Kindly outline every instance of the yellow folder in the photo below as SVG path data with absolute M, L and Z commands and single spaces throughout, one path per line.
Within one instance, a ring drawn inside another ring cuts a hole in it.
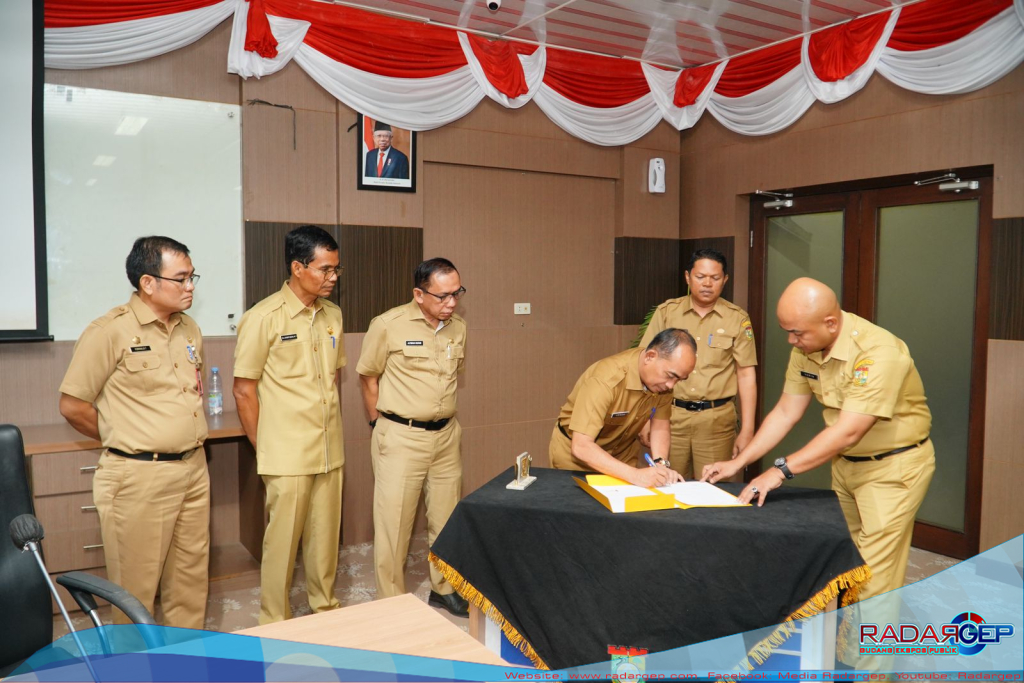
M 585 480 L 574 477 L 575 483 L 614 513 L 670 509 L 676 508 L 685 509 L 696 507 L 728 507 L 751 506 L 739 502 L 736 497 L 710 484 L 695 482 L 685 482 L 658 489 L 637 487 L 617 478 L 606 475 L 592 474 L 586 476 Z M 680 489 L 695 489 L 688 491 Z

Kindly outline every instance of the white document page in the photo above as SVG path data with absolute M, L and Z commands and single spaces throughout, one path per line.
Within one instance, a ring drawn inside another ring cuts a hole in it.
M 731 507 L 744 505 L 736 497 L 709 483 L 696 481 L 686 481 L 655 489 L 661 492 L 674 495 L 677 501 L 685 505 L 697 507 L 703 506 L 712 507 Z

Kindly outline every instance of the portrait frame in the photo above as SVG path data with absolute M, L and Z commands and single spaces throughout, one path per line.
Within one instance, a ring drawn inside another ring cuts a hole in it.
M 416 189 L 416 163 L 417 145 L 416 132 L 386 123 L 362 114 L 358 114 L 357 129 L 357 190 L 367 190 L 415 193 Z M 385 159 L 381 177 L 377 177 L 377 172 L 373 165 L 373 153 L 377 148 L 374 137 L 375 129 L 386 125 L 392 132 L 391 143 Z M 392 172 L 398 175 L 391 176 Z

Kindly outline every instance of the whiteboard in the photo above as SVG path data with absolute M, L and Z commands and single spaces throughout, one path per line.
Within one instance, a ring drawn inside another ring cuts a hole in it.
M 233 335 L 230 325 L 244 312 L 242 292 L 242 222 L 239 106 L 48 84 L 44 88 L 44 143 L 45 149 L 48 287 L 50 333 L 58 340 L 76 340 L 91 321 L 128 300 L 133 290 L 125 274 L 125 260 L 136 237 L 164 234 L 186 244 L 196 271 L 201 276 L 189 314 L 196 319 L 205 336 Z

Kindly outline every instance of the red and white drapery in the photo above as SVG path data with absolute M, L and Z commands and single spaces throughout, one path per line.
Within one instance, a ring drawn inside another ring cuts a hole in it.
M 142 60 L 188 45 L 233 14 L 228 71 L 246 78 L 272 74 L 293 61 L 340 101 L 357 111 L 404 128 L 421 131 L 440 127 L 467 114 L 486 96 L 511 109 L 533 100 L 552 121 L 573 135 L 598 145 L 620 145 L 641 138 L 663 119 L 681 131 L 692 126 L 706 111 L 729 129 L 747 135 L 767 135 L 793 124 L 814 102 L 837 103 L 861 89 L 875 72 L 904 88 L 927 94 L 964 93 L 990 85 L 1024 61 L 1024 0 L 930 0 L 868 16 L 706 66 L 674 71 L 640 62 L 504 41 L 492 41 L 461 31 L 387 17 L 352 8 L 305 0 L 47 0 L 45 8 L 45 66 L 66 69 L 94 68 Z

